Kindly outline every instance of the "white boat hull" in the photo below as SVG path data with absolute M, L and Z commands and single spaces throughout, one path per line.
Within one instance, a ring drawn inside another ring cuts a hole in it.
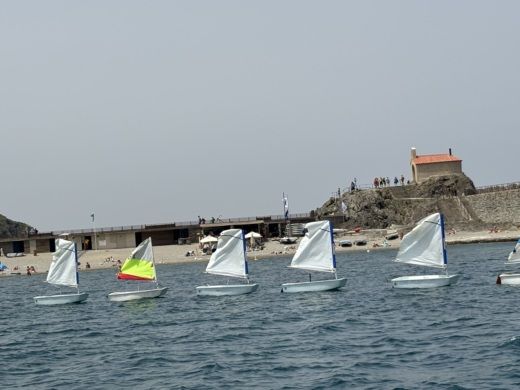
M 323 280 L 306 282 L 294 283 L 288 283 L 282 284 L 282 292 L 293 293 L 302 292 L 325 291 L 338 289 L 346 285 L 346 278 L 341 278 L 339 279 Z
M 395 278 L 391 280 L 392 286 L 395 288 L 432 288 L 448 286 L 456 283 L 460 275 L 416 275 L 414 276 L 406 276 Z
M 251 293 L 257 290 L 259 284 L 239 284 L 237 285 L 224 285 L 204 286 L 200 286 L 196 287 L 197 295 L 214 296 L 222 296 L 229 295 L 227 296 L 235 295 L 239 295 Z
M 162 288 L 153 289 L 145 290 L 129 291 L 119 292 L 115 292 L 108 294 L 108 299 L 113 302 L 122 302 L 135 300 L 155 298 L 159 297 L 163 295 L 167 292 L 168 288 L 164 287 Z
M 74 294 L 65 294 L 46 296 L 40 296 L 34 297 L 35 304 L 42 305 L 57 305 L 75 303 L 79 303 L 85 301 L 88 297 L 89 293 L 76 293 Z
M 499 274 L 497 281 L 497 284 L 510 285 L 520 285 L 520 274 L 509 273 Z

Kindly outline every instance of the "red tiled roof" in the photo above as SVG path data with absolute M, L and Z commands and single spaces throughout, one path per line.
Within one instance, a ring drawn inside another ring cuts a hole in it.
M 418 165 L 422 164 L 426 164 L 446 162 L 453 162 L 462 161 L 461 159 L 453 155 L 445 154 L 435 154 L 431 155 L 426 155 L 418 156 L 412 160 L 412 163 Z

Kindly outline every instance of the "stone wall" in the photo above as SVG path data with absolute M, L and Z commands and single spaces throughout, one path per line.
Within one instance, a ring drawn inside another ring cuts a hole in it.
M 509 223 L 520 224 L 520 189 L 512 190 L 484 193 L 465 197 L 465 201 L 469 204 L 471 208 L 476 215 L 482 222 L 491 223 Z

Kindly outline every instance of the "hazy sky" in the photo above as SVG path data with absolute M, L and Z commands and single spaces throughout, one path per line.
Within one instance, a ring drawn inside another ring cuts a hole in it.
M 520 1 L 147 1 L 0 1 L 0 159 L 1 167 L 0 214 L 35 226 L 41 231 L 91 227 L 90 213 L 96 212 L 96 227 L 195 220 L 197 216 L 229 218 L 282 213 L 282 191 L 288 194 L 291 213 L 307 212 L 321 205 L 338 187 L 345 188 L 355 176 L 359 183 L 370 183 L 374 176 L 410 175 L 409 158 L 411 145 L 417 147 L 418 154 L 443 153 L 450 147 L 463 161 L 463 169 L 477 186 L 518 181 L 520 106 Z

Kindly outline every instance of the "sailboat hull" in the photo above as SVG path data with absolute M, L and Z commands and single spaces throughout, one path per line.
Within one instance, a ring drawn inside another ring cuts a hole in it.
M 410 289 L 417 288 L 432 288 L 448 286 L 456 283 L 460 275 L 416 275 L 414 276 L 406 276 L 395 278 L 391 280 L 392 286 L 395 288 L 406 288 Z
M 168 289 L 166 286 L 162 288 L 153 289 L 145 290 L 129 291 L 119 292 L 115 292 L 108 294 L 108 299 L 113 302 L 121 302 L 137 300 L 146 299 L 156 298 L 162 296 L 166 293 Z
M 282 284 L 282 292 L 292 293 L 303 292 L 309 292 L 322 291 L 335 290 L 345 286 L 346 282 L 346 278 L 341 278 L 339 279 L 323 280 L 307 282 L 295 283 L 288 283 Z
M 88 297 L 89 293 L 77 293 L 75 294 L 65 294 L 46 296 L 40 296 L 34 297 L 35 304 L 42 305 L 57 305 L 75 303 L 79 303 L 85 301 Z
M 502 274 L 500 274 L 498 278 L 499 278 L 500 283 L 498 284 L 509 285 L 520 285 L 520 274 L 506 273 Z
M 212 296 L 224 296 L 241 295 L 251 293 L 257 290 L 259 284 L 241 284 L 237 285 L 224 285 L 204 286 L 200 286 L 196 287 L 197 295 Z

